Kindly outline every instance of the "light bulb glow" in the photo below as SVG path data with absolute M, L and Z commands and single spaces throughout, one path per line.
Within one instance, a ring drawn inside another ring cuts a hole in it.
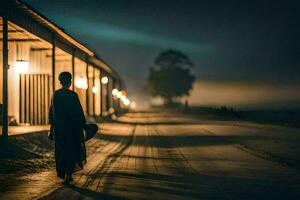
M 124 105 L 128 106 L 130 104 L 130 100 L 129 99 L 125 99 L 123 103 L 124 103 Z
M 125 102 L 126 98 L 127 100 L 126 96 L 122 96 L 121 99 L 121 101 Z
M 112 90 L 112 95 L 115 96 L 118 94 L 118 88 L 117 90 L 116 88 Z
M 107 84 L 108 82 L 108 77 L 105 76 L 101 78 L 101 82 L 104 84 Z
M 80 89 L 87 89 L 88 88 L 87 79 L 82 77 L 77 77 L 79 78 L 75 79 L 75 86 Z
M 108 111 L 110 114 L 114 113 L 114 108 L 112 107 L 110 107 Z
M 92 88 L 92 92 L 95 93 L 99 92 L 98 91 L 98 87 L 94 86 Z
M 121 98 L 122 96 L 122 92 L 120 90 L 117 94 L 117 98 Z
M 124 90 L 120 91 L 122 92 L 122 96 L 126 96 L 126 91 Z
M 28 73 L 29 67 L 29 61 L 21 60 L 17 60 L 15 63 L 15 68 L 16 72 L 20 74 L 24 74 Z

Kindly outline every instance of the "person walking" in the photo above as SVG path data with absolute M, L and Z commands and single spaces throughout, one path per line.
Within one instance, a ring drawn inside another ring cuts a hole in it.
M 72 175 L 75 172 L 81 170 L 86 162 L 86 151 L 83 130 L 86 126 L 86 121 L 83 110 L 81 105 L 77 94 L 69 89 L 71 85 L 72 79 L 72 75 L 68 72 L 61 72 L 58 78 L 62 87 L 54 92 L 51 99 L 51 103 L 49 111 L 49 121 L 51 126 L 49 135 L 50 139 L 53 137 L 55 144 L 55 156 L 56 168 L 57 176 L 63 179 L 63 184 L 69 184 L 73 180 Z

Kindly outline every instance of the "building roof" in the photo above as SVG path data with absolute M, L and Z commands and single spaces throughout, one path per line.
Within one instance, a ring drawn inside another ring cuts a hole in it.
M 18 0 L 15 0 L 15 2 L 16 6 L 22 10 L 34 19 L 40 23 L 46 26 L 54 32 L 59 35 L 66 40 L 74 45 L 78 48 L 85 52 L 86 54 L 90 56 L 94 56 L 94 53 L 89 49 L 72 37 L 61 28 L 52 22 L 44 16 L 39 12 L 32 7 Z
M 121 78 L 117 72 L 113 69 L 91 50 L 64 31 L 64 29 L 55 24 L 42 14 L 31 6 L 19 0 L 1 0 L 1 7 L 4 3 L 4 9 L 0 10 L 0 15 L 6 12 L 8 16 L 8 20 L 11 20 L 18 25 L 20 25 L 22 28 L 29 29 L 28 31 L 33 33 L 45 40 L 51 43 L 53 39 L 53 35 L 55 35 L 57 43 L 60 47 L 70 53 L 75 49 L 78 55 L 80 54 L 81 60 L 84 56 L 86 60 L 97 67 L 102 69 L 115 78 L 122 82 Z M 10 13 L 6 11 L 7 7 L 13 11 Z

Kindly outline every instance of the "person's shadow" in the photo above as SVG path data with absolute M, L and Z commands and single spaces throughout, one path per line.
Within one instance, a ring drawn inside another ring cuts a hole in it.
M 75 186 L 77 185 L 67 185 L 65 186 L 60 188 L 56 190 L 47 196 L 41 199 L 43 200 L 62 199 L 68 199 L 71 195 L 72 199 L 92 199 L 90 200 L 96 199 L 94 200 L 101 199 L 107 199 L 112 200 L 110 199 L 116 200 L 127 199 L 123 197 L 113 196 L 115 195 L 104 194 L 100 192 L 93 191 L 86 188 Z

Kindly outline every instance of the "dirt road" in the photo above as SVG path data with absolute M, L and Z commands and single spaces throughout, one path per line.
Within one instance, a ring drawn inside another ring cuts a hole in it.
M 130 114 L 122 118 L 123 123 L 105 124 L 102 128 L 102 133 L 88 143 L 88 162 L 83 170 L 76 173 L 73 186 L 65 187 L 54 181 L 55 177 L 49 175 L 48 186 L 53 185 L 51 193 L 41 199 L 171 199 L 298 199 L 300 194 L 300 173 L 299 165 L 300 161 L 299 154 L 300 130 L 251 124 L 208 122 L 193 118 L 167 116 L 151 114 Z

